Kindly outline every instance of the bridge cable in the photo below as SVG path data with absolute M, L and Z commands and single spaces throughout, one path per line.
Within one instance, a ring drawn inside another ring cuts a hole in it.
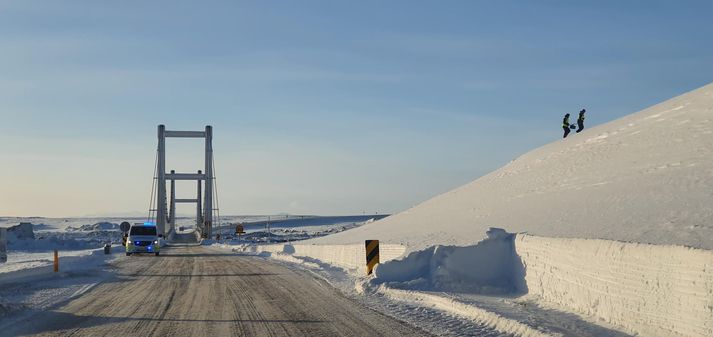
M 147 222 L 151 222 L 152 218 L 152 212 L 153 212 L 157 211 L 153 209 L 152 208 L 154 201 L 154 194 L 156 187 L 157 189 L 157 184 L 158 176 L 157 178 L 158 158 L 159 154 L 157 150 L 155 158 L 154 171 L 153 175 L 151 191 L 149 204 Z
M 215 209 L 217 216 L 216 218 L 218 222 L 218 225 L 219 233 L 222 234 L 222 229 L 220 219 L 220 211 L 218 195 L 218 187 L 216 175 L 215 164 L 214 156 L 211 156 L 212 161 L 213 179 L 214 191 Z

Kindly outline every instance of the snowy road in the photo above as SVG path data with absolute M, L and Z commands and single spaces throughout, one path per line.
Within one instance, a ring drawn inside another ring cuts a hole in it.
M 425 333 L 367 308 L 344 297 L 328 284 L 309 273 L 291 269 L 259 258 L 220 253 L 200 246 L 166 247 L 160 257 L 148 256 L 132 256 L 117 262 L 118 276 L 100 284 L 82 296 L 54 310 L 40 312 L 0 332 L 2 336 L 34 335 L 49 336 L 115 336 L 119 333 L 146 336 L 227 336 L 236 335 L 259 336 L 419 336 Z

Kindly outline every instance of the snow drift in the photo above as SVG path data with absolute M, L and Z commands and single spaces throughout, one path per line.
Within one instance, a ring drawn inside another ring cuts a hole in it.
M 314 240 L 317 244 L 350 244 L 376 238 L 383 242 L 405 244 L 409 251 L 421 250 L 434 245 L 471 245 L 483 239 L 489 227 L 500 227 L 511 233 L 524 232 L 539 236 L 602 239 L 657 244 L 679 245 L 713 250 L 713 137 L 713 83 L 636 113 L 553 142 L 526 154 L 503 167 L 464 186 L 443 194 L 403 212 L 350 231 Z
M 67 227 L 66 231 L 92 231 L 103 230 L 107 231 L 110 230 L 114 230 L 118 231 L 120 226 L 116 223 L 103 221 L 93 224 L 86 224 L 81 226 L 77 228 L 71 226 Z
M 629 333 L 651 336 L 713 336 L 713 241 L 713 103 L 713 83 L 642 111 L 549 144 L 528 153 L 497 170 L 464 186 L 436 197 L 406 211 L 352 230 L 308 241 L 314 251 L 330 246 L 357 245 L 368 239 L 405 246 L 406 257 L 377 266 L 375 282 L 408 289 L 480 292 L 527 292 L 528 296 L 543 304 L 609 323 Z M 508 251 L 507 240 L 487 237 L 488 229 L 495 226 L 516 234 Z M 519 262 L 525 273 L 517 272 Z
M 424 250 L 412 253 L 401 259 L 388 261 L 377 266 L 374 272 L 376 277 L 373 281 L 377 283 L 384 283 L 393 288 L 430 291 L 468 292 L 484 294 L 502 294 L 525 293 L 526 289 L 524 282 L 524 267 L 515 252 L 513 241 L 514 235 L 507 233 L 501 229 L 492 228 L 487 232 L 488 238 L 473 246 L 460 247 L 452 246 L 434 246 Z
M 76 250 L 96 248 L 101 247 L 106 243 L 112 242 L 117 244 L 121 239 L 121 232 L 114 230 L 102 230 L 106 227 L 111 227 L 111 223 L 99 223 L 92 225 L 86 225 L 86 228 L 95 228 L 92 230 L 87 230 L 82 233 L 78 233 L 71 230 L 62 232 L 42 231 L 35 233 L 37 225 L 27 222 L 21 222 L 20 224 L 13 226 L 7 228 L 7 248 L 11 251 L 50 251 L 54 249 L 65 250 Z
M 563 309 L 599 319 L 630 333 L 649 336 L 713 336 L 713 252 L 678 246 L 661 246 L 604 240 L 548 238 L 523 234 L 513 235 L 498 229 L 491 229 L 488 234 L 489 238 L 473 246 L 435 246 L 377 266 L 372 284 L 383 284 L 392 289 L 484 294 L 513 295 L 528 294 L 529 298 L 541 299 Z M 423 296 L 396 292 L 396 296 Z
M 19 224 L 8 228 L 7 227 L 8 242 L 11 242 L 19 240 L 34 240 L 35 236 L 32 223 L 23 222 Z

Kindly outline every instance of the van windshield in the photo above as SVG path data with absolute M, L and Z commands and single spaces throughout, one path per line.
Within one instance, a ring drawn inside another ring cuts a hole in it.
M 139 235 L 156 236 L 156 227 L 150 226 L 132 226 L 130 230 L 130 235 Z

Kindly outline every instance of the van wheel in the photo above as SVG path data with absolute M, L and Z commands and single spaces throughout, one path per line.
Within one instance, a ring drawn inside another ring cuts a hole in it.
M 130 252 L 126 252 L 126 256 L 130 256 L 132 254 Z
M 159 252 L 157 252 L 156 251 L 155 256 L 159 256 Z

